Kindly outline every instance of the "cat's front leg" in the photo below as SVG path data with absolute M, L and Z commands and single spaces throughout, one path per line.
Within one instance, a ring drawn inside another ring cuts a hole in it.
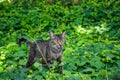
M 61 65 L 62 59 L 61 55 L 58 59 L 57 57 L 58 66 L 57 67 L 59 73 L 63 74 L 63 66 Z

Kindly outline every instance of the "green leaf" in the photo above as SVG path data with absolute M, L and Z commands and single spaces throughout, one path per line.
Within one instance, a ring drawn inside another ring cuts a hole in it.
M 95 70 L 91 68 L 86 68 L 88 69 L 85 69 L 81 72 L 88 73 L 93 73 Z
M 82 66 L 86 64 L 88 62 L 89 62 L 88 58 L 87 58 L 84 56 L 81 60 L 79 64 L 78 65 Z
M 42 80 L 42 76 L 38 75 L 34 77 L 36 78 L 34 79 L 38 80 Z
M 3 67 L 0 67 L 0 73 L 3 72 L 4 68 L 3 70 Z
M 25 62 L 27 61 L 23 60 L 19 60 L 19 64 L 21 65 L 25 65 Z
M 95 67 L 99 69 L 103 67 L 105 65 L 101 62 L 100 58 L 101 59 L 100 57 L 96 56 L 94 57 L 90 60 L 90 62 L 91 66 Z
M 41 64 L 39 62 L 35 62 L 34 65 L 36 68 L 39 68 Z
M 108 71 L 106 70 L 100 70 L 99 73 L 100 75 L 104 76 L 108 75 Z

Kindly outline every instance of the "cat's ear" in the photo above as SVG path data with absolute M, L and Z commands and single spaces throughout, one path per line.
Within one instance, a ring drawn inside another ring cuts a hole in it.
M 65 30 L 62 34 L 63 39 L 64 38 L 66 33 L 66 32 Z
M 53 39 L 54 38 L 54 34 L 51 30 L 49 33 L 50 34 L 50 38 Z

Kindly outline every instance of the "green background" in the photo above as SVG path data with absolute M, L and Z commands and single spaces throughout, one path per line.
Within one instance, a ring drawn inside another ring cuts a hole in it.
M 115 78 L 120 78 L 120 27 L 120 0 L 0 0 L 0 80 L 111 80 Z M 56 34 L 66 31 L 66 43 L 64 47 L 63 61 L 62 62 L 64 75 L 55 72 L 54 68 L 56 67 L 57 63 L 56 61 L 52 64 L 53 68 L 51 71 L 45 68 L 37 61 L 30 69 L 23 68 L 27 60 L 29 47 L 23 43 L 20 48 L 16 43 L 22 36 L 30 40 L 31 42 L 37 40 L 41 39 L 45 40 L 49 39 L 49 31 L 53 31 Z

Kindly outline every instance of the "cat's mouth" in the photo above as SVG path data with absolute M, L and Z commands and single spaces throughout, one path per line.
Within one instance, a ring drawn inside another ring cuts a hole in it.
M 51 48 L 52 51 L 56 53 L 61 52 L 62 48 L 62 46 L 55 46 Z
M 62 46 L 58 46 L 57 49 L 62 49 Z
M 62 46 L 55 46 L 54 49 L 57 50 L 62 49 Z

